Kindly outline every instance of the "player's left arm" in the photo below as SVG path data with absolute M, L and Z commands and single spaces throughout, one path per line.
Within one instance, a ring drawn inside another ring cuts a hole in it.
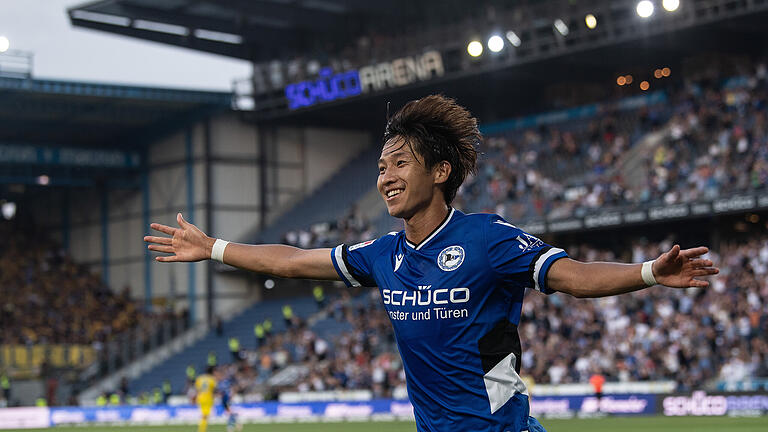
M 550 289 L 566 293 L 579 298 L 602 297 L 622 294 L 642 289 L 647 287 L 641 275 L 642 264 L 627 264 L 600 262 L 585 263 L 568 258 L 563 258 L 554 262 L 547 274 L 547 284 Z M 659 256 L 652 264 L 653 276 L 658 284 L 676 288 L 707 287 L 710 283 L 699 278 L 717 274 L 719 270 L 712 261 L 700 257 L 709 251 L 705 246 L 682 250 L 679 245 L 674 245 L 669 251 Z

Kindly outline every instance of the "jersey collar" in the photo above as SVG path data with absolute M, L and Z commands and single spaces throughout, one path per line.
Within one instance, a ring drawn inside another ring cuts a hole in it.
M 443 222 L 430 233 L 426 238 L 416 245 L 412 243 L 405 238 L 405 243 L 410 247 L 415 250 L 419 250 L 440 232 L 450 221 L 456 209 L 452 208 L 448 214 L 445 218 Z

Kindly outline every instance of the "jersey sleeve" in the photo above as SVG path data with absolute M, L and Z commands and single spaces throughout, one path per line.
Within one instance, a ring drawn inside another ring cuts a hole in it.
M 371 240 L 349 246 L 343 244 L 336 247 L 331 250 L 331 256 L 333 264 L 342 281 L 349 287 L 375 287 L 377 284 L 373 275 L 373 264 L 375 259 L 381 252 L 387 236 L 379 239 Z
M 485 232 L 489 263 L 498 276 L 508 284 L 522 288 L 531 288 L 546 294 L 551 294 L 555 292 L 547 286 L 547 274 L 552 264 L 557 260 L 568 256 L 566 252 L 562 249 L 550 246 L 534 236 L 505 221 L 497 215 L 493 215 L 488 221 Z

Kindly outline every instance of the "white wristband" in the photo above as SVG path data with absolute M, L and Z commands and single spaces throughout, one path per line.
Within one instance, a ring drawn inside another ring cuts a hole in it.
M 229 242 L 221 239 L 216 239 L 216 240 L 212 248 L 211 255 L 212 260 L 218 261 L 223 263 L 224 253 L 225 249 Z
M 658 284 L 653 274 L 652 266 L 655 260 L 650 260 L 652 261 L 647 261 L 642 264 L 641 276 L 645 284 L 649 287 Z

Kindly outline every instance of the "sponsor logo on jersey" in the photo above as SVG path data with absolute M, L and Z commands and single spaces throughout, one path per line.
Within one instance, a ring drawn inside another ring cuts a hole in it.
M 521 244 L 517 246 L 523 252 L 537 248 L 543 246 L 543 241 L 531 235 L 526 233 L 522 233 L 522 235 L 515 238 Z
M 383 302 L 385 305 L 406 306 L 423 306 L 467 303 L 470 298 L 470 292 L 469 288 L 463 287 L 447 289 L 439 289 L 431 290 L 431 285 L 419 286 L 419 291 L 409 290 L 398 290 L 382 289 Z
M 395 255 L 395 261 L 394 272 L 397 272 L 402 263 L 404 258 L 404 254 L 397 254 L 399 255 Z
M 521 235 L 516 236 L 516 240 L 521 244 L 517 247 L 523 252 L 533 249 L 537 248 L 543 245 L 542 241 L 536 237 L 521 231 Z M 520 229 L 514 225 L 501 220 L 497 220 L 493 223 L 516 229 Z
M 375 238 L 371 240 L 365 241 L 351 246 L 347 249 L 350 251 L 355 250 L 360 248 L 365 247 L 375 242 Z
M 455 245 L 446 248 L 441 251 L 437 259 L 437 263 L 440 269 L 444 271 L 453 271 L 459 268 L 463 262 L 465 257 L 464 249 L 461 246 Z

